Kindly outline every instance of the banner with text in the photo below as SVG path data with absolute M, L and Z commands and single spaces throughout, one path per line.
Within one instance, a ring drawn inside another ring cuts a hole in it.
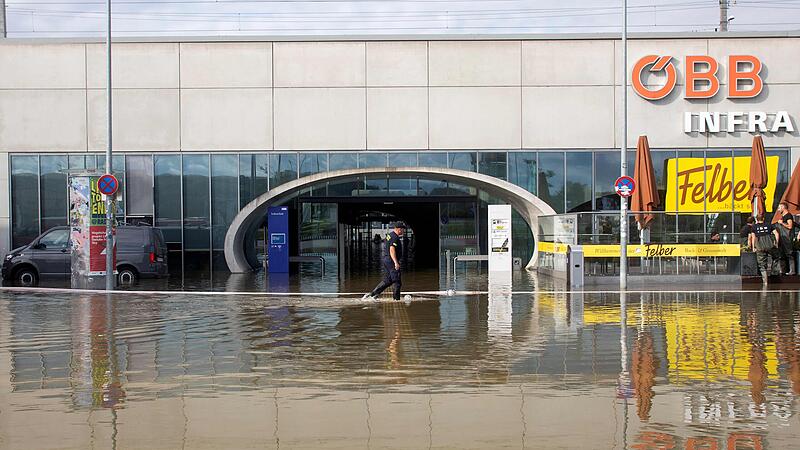
M 699 158 L 675 158 L 667 160 L 667 185 L 665 210 L 669 211 L 688 212 L 719 211 L 733 211 L 747 213 L 751 212 L 751 205 L 748 198 L 749 184 L 750 156 L 743 157 Z M 767 211 L 771 213 L 775 190 L 779 160 L 779 156 L 768 156 L 767 163 L 768 184 L 765 189 Z

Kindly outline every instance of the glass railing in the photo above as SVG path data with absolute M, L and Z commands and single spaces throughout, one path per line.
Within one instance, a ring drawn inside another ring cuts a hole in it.
M 628 258 L 629 274 L 665 275 L 698 274 L 712 275 L 740 273 L 740 248 L 747 239 L 740 236 L 740 231 L 746 221 L 747 215 L 736 211 L 698 213 L 652 212 L 654 217 L 646 231 L 640 231 L 636 219 L 637 212 L 630 212 L 628 216 Z M 539 218 L 538 243 L 575 244 L 583 246 L 585 258 L 584 267 L 586 276 L 611 276 L 619 274 L 620 211 L 605 211 L 543 216 Z M 540 252 L 539 263 L 542 268 L 556 268 L 560 260 L 558 254 L 564 251 L 564 246 L 556 246 L 552 251 Z

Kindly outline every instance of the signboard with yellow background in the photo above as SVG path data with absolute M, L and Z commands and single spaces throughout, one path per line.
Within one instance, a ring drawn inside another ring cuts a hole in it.
M 667 161 L 667 185 L 665 210 L 669 211 L 688 212 L 718 211 L 730 211 L 732 203 L 734 212 L 751 213 L 751 204 L 748 198 L 749 186 L 750 156 L 745 157 L 697 158 L 674 158 Z M 765 189 L 767 212 L 771 212 L 774 198 L 779 160 L 779 156 L 768 156 L 767 161 L 768 184 Z

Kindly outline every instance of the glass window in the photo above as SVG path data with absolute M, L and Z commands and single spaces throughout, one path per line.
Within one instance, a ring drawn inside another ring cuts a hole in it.
M 168 243 L 181 243 L 181 157 L 177 155 L 154 155 L 154 174 L 155 225 L 162 229 L 165 238 Z
M 299 157 L 300 165 L 300 177 L 303 177 L 327 171 L 328 169 L 327 153 L 300 153 Z
M 217 250 L 223 250 L 225 237 L 229 226 L 239 210 L 238 206 L 238 185 L 237 181 L 238 171 L 236 155 L 211 155 L 211 163 L 212 221 L 212 249 Z
M 209 155 L 183 155 L 183 206 L 184 250 L 209 250 L 209 223 L 210 217 L 209 186 Z
M 504 180 L 507 179 L 507 152 L 478 152 L 479 162 L 479 171 L 480 173 Z
M 417 153 L 407 153 L 388 153 L 388 167 L 417 167 Z
M 42 232 L 56 226 L 63 226 L 67 225 L 68 200 L 68 177 L 65 171 L 67 168 L 67 157 L 62 155 L 56 156 L 41 155 L 40 160 L 40 180 L 42 193 L 41 198 L 41 224 Z
M 333 171 L 336 170 L 340 170 L 356 168 L 358 167 L 357 162 L 357 153 L 329 153 L 329 170 Z
M 537 191 L 536 186 L 537 156 L 535 152 L 509 152 L 508 157 L 509 162 L 508 167 L 508 180 L 512 183 L 523 188 L 536 195 Z
M 704 151 L 678 151 L 677 168 L 677 173 L 678 177 L 677 184 L 677 208 L 680 212 L 686 208 L 690 208 L 692 204 L 698 204 L 699 211 L 705 211 L 705 188 L 704 184 L 705 180 L 705 158 Z M 693 173 L 692 178 L 699 181 L 690 184 L 685 182 L 689 173 Z
M 386 153 L 360 153 L 358 156 L 358 164 L 359 168 L 373 168 L 378 167 L 378 168 L 387 166 L 387 157 Z
M 423 151 L 418 154 L 418 165 L 421 167 L 433 167 L 446 168 L 448 159 L 447 158 L 447 154 L 443 152 L 431 152 Z
M 587 211 L 592 211 L 592 186 L 591 182 L 592 172 L 592 152 L 567 152 L 566 154 L 566 209 L 568 212 Z
M 39 194 L 38 171 L 38 156 L 11 156 L 11 191 L 12 221 L 12 244 L 14 248 L 28 244 L 39 235 Z
M 297 159 L 297 153 L 278 153 L 278 154 L 269 154 L 269 188 L 273 189 L 287 182 L 297 179 L 298 172 Z
M 353 192 L 360 190 L 363 185 L 363 181 L 359 182 L 356 178 L 352 180 L 332 182 L 328 184 L 327 188 L 329 196 L 348 196 L 357 195 Z M 357 153 L 329 153 L 329 171 L 357 168 L 358 164 Z
M 788 152 L 785 150 L 766 150 L 765 152 L 767 157 L 778 156 L 779 158 L 777 177 L 775 181 L 776 187 L 774 192 L 772 208 L 769 210 L 772 212 L 776 211 L 779 202 L 788 185 L 790 176 L 789 169 L 789 161 Z M 767 181 L 771 184 L 772 180 Z
M 706 159 L 705 163 L 707 170 L 705 183 L 707 193 L 706 206 L 706 210 L 714 212 L 719 211 L 731 211 L 733 207 L 733 196 L 728 193 L 727 197 L 724 201 L 720 196 L 726 193 L 721 189 L 726 179 L 732 182 L 732 172 L 724 169 L 724 167 L 731 167 L 732 153 L 730 150 L 710 150 L 706 152 Z
M 449 167 L 455 169 L 477 172 L 476 153 L 474 152 L 452 152 L 448 153 L 449 163 Z
M 407 177 L 389 177 L 389 187 L 390 195 L 401 196 L 417 196 L 417 181 L 416 177 Z
M 651 151 L 651 158 L 653 163 L 660 203 L 660 206 L 656 209 L 664 212 L 666 203 L 667 186 L 670 184 L 667 178 L 667 166 L 669 160 L 675 158 L 675 151 Z M 674 182 L 671 186 L 675 186 Z
M 72 170 L 92 170 L 97 167 L 95 155 L 69 155 L 68 159 L 69 169 Z
M 620 173 L 620 156 L 618 152 L 595 152 L 594 184 L 595 196 L 595 210 L 620 210 L 620 204 L 619 198 L 614 189 L 613 185 Z
M 154 210 L 153 189 L 153 158 L 149 155 L 130 155 L 126 157 L 126 171 L 127 209 L 129 215 L 138 216 L 151 216 Z M 114 167 L 118 167 L 115 163 Z
M 38 243 L 44 247 L 42 248 L 53 249 L 60 249 L 67 248 L 69 240 L 69 229 L 58 229 L 50 232 L 46 234 L 40 239 Z
M 418 189 L 419 195 L 446 195 L 448 190 L 446 181 L 419 178 L 418 183 Z M 446 168 L 448 161 L 447 154 L 443 152 L 430 152 L 424 151 L 418 153 L 418 163 L 420 167 L 433 167 Z
M 564 153 L 560 152 L 541 152 L 538 156 L 538 196 L 547 203 L 558 213 L 564 213 L 564 208 L 565 192 Z

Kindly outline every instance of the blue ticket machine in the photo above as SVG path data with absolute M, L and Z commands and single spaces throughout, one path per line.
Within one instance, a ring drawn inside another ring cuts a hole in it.
M 268 268 L 269 273 L 289 273 L 289 215 L 288 207 L 284 206 L 268 208 Z

